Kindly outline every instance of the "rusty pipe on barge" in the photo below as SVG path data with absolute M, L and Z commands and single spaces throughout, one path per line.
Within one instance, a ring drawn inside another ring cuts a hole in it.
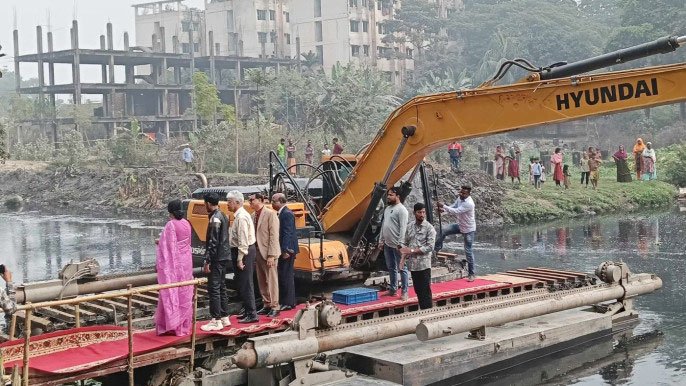
M 662 280 L 655 275 L 642 274 L 633 276 L 632 281 L 624 282 L 620 285 L 612 285 L 605 288 L 600 288 L 593 291 L 574 292 L 556 297 L 508 307 L 506 313 L 501 310 L 494 310 L 477 314 L 454 318 L 443 316 L 438 316 L 430 318 L 424 318 L 416 328 L 416 335 L 419 340 L 424 341 L 470 331 L 484 327 L 498 326 L 503 324 L 580 307 L 592 305 L 617 299 L 625 299 L 634 297 L 639 295 L 651 293 L 662 287 Z
M 292 361 L 319 353 L 382 340 L 415 333 L 419 326 L 426 321 L 438 320 L 459 325 L 465 319 L 470 320 L 470 328 L 453 327 L 453 334 L 459 330 L 468 331 L 478 328 L 512 322 L 535 316 L 524 312 L 510 312 L 523 304 L 539 310 L 538 315 L 616 300 L 624 300 L 635 296 L 652 292 L 662 287 L 662 279 L 650 274 L 631 274 L 624 263 L 603 263 L 597 272 L 601 280 L 607 283 L 584 288 L 546 292 L 501 300 L 442 311 L 438 309 L 420 311 L 380 320 L 376 324 L 366 320 L 356 327 L 355 324 L 323 329 L 315 323 L 310 323 L 311 330 L 295 323 L 293 331 L 252 338 L 232 357 L 232 361 L 240 368 L 259 368 Z M 552 298 L 557 307 L 549 307 Z M 498 317 L 498 322 L 494 323 L 494 315 Z
M 100 276 L 93 280 L 85 281 L 81 282 L 77 281 L 66 282 L 59 279 L 43 281 L 18 285 L 16 289 L 15 301 L 19 304 L 42 302 L 55 300 L 88 294 L 125 289 L 129 284 L 133 287 L 152 285 L 157 284 L 157 273 L 151 269 L 127 275 L 118 275 Z M 202 268 L 195 268 L 193 271 L 194 277 L 198 277 L 202 276 Z

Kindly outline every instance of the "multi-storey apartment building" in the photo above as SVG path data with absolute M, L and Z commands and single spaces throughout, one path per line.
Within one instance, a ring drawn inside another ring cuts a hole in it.
M 401 2 L 390 0 L 292 0 L 291 9 L 292 35 L 299 39 L 301 53 L 305 54 L 311 51 L 316 54 L 321 65 L 328 74 L 337 63 L 343 64 L 354 63 L 371 65 L 388 74 L 390 80 L 399 87 L 414 69 L 413 48 L 411 44 L 404 42 L 383 42 L 387 34 L 383 21 L 392 19 Z
M 203 56 L 210 55 L 212 48 L 215 55 L 261 58 L 291 58 L 290 14 L 287 0 L 206 0 L 204 10 L 190 8 L 184 5 L 182 0 L 163 0 L 154 2 L 134 5 L 136 16 L 136 43 L 141 46 L 156 47 L 156 51 L 174 52 L 174 42 L 178 42 L 177 52 L 190 53 L 189 41 L 192 33 L 194 53 Z
M 137 4 L 133 5 L 135 12 L 135 22 L 136 26 L 135 37 L 136 45 L 146 47 L 152 47 L 155 51 L 172 53 L 176 52 L 181 53 L 194 53 L 198 55 L 206 55 L 206 48 L 204 43 L 205 21 L 204 14 L 200 9 L 190 8 L 183 4 L 183 0 L 162 0 L 153 2 Z M 190 39 L 194 40 L 191 45 Z
M 211 0 L 206 6 L 205 10 L 207 29 L 213 31 L 215 50 L 219 55 L 241 56 L 259 58 L 291 58 L 290 14 L 287 0 Z

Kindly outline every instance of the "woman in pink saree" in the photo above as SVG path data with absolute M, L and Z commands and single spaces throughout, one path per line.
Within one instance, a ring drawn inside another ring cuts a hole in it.
M 156 270 L 159 284 L 165 284 L 193 280 L 191 245 L 191 225 L 184 217 L 181 201 L 175 200 L 168 203 L 169 220 L 161 233 L 157 248 Z M 189 335 L 191 330 L 193 309 L 193 286 L 185 286 L 160 290 L 158 304 L 155 316 L 156 331 L 158 335 L 169 334 L 178 336 Z
M 553 178 L 557 186 L 561 186 L 561 184 L 564 180 L 564 176 L 562 164 L 563 162 L 563 154 L 558 146 L 555 150 L 553 155 L 551 156 L 550 161 L 553 166 Z

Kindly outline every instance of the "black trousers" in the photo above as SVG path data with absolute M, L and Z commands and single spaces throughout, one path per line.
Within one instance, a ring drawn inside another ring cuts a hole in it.
M 587 186 L 589 182 L 589 178 L 590 172 L 581 172 L 581 184 L 584 184 L 584 180 Z
M 234 248 L 231 249 L 232 255 L 232 261 L 234 265 L 234 279 L 238 284 L 238 291 L 242 301 L 245 312 L 245 316 L 257 316 L 256 312 L 254 288 L 255 261 L 256 255 L 256 249 L 254 244 L 248 247 L 248 254 L 243 257 L 244 270 L 240 270 L 237 265 L 238 249 Z
M 294 307 L 296 302 L 295 295 L 294 272 L 294 266 L 295 254 L 287 259 L 279 258 L 277 269 L 278 270 L 279 300 L 279 305 Z
M 432 294 L 430 285 L 431 283 L 431 269 L 429 268 L 424 270 L 418 271 L 411 271 L 411 275 L 413 282 L 413 286 L 418 299 L 420 309 L 425 309 L 432 308 Z
M 226 287 L 225 280 L 229 262 L 229 260 L 210 262 L 210 271 L 208 279 L 208 288 L 210 312 L 212 318 L 217 319 L 229 316 L 228 307 L 228 295 Z

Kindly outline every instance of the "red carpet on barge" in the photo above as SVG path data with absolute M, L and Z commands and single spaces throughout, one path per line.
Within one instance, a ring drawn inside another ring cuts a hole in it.
M 127 331 L 126 327 L 108 326 L 91 326 L 43 334 L 31 339 L 30 344 L 30 359 L 29 366 L 33 372 L 46 374 L 69 374 L 87 370 L 126 358 L 128 354 Z M 263 331 L 281 329 L 291 322 L 298 310 L 305 305 L 299 305 L 296 309 L 282 312 L 279 318 L 273 319 L 262 316 L 258 323 L 246 325 L 238 324 L 236 316 L 231 316 L 232 326 L 221 331 L 209 333 L 202 331 L 199 327 L 207 322 L 198 322 L 197 338 L 201 339 L 213 335 L 218 335 L 230 337 L 253 334 Z M 510 283 L 479 279 L 471 283 L 464 279 L 450 281 L 432 284 L 433 299 L 438 300 L 456 296 L 510 287 Z M 190 336 L 181 337 L 171 336 L 157 336 L 154 330 L 134 331 L 133 345 L 135 354 L 137 355 L 190 342 Z M 413 288 L 410 288 L 410 298 L 406 301 L 400 300 L 399 296 L 393 297 L 383 295 L 376 301 L 353 305 L 339 305 L 345 317 L 381 309 L 417 303 Z M 24 339 L 18 339 L 0 344 L 5 368 L 10 369 L 15 365 L 22 366 Z

